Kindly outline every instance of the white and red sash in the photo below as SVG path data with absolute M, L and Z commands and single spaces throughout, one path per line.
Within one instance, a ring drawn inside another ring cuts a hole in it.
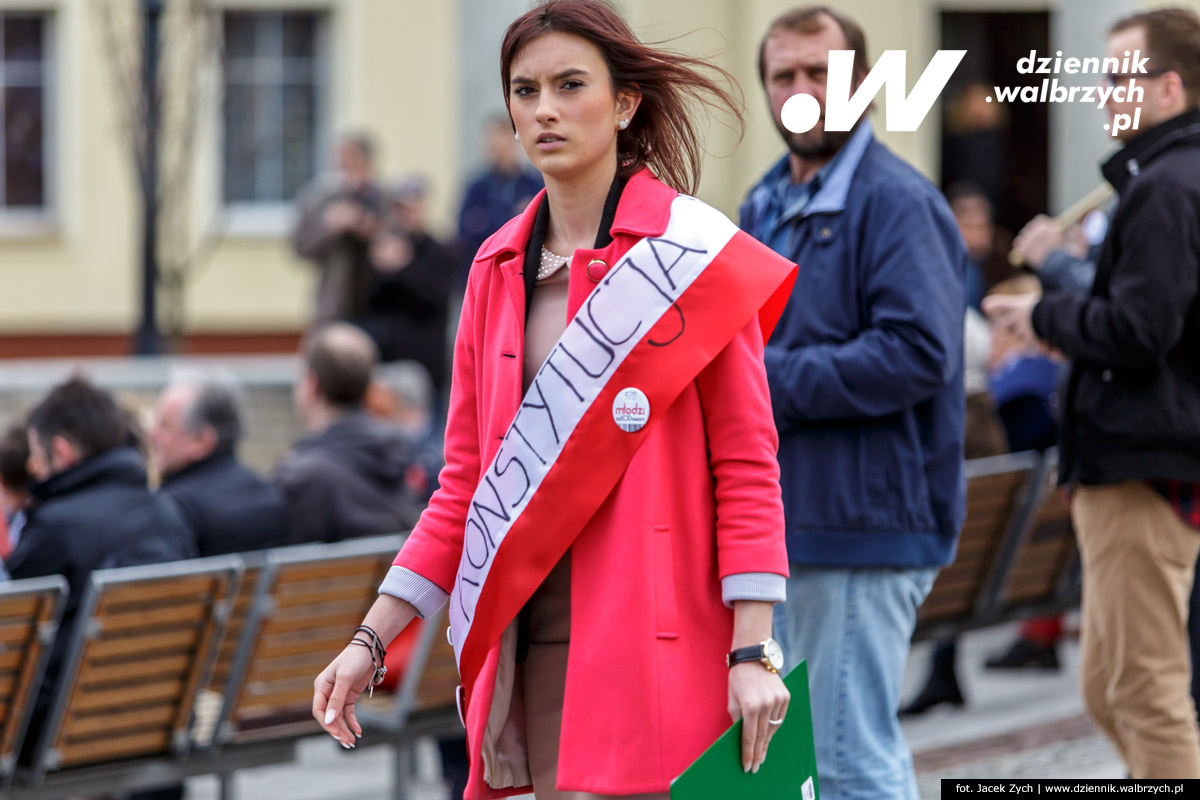
M 488 652 L 614 488 L 656 419 L 757 313 L 765 340 L 781 313 L 794 280 L 796 267 L 741 231 L 721 213 L 690 197 L 680 196 L 672 201 L 669 223 L 663 235 L 639 240 L 592 290 L 536 374 L 493 460 L 484 472 L 469 507 L 461 560 L 449 604 L 451 636 L 467 701 Z M 647 410 L 625 401 L 629 389 L 639 390 L 648 402 L 649 421 L 643 427 L 629 423 Z

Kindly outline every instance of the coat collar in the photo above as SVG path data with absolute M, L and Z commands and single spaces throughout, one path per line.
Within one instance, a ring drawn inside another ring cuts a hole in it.
M 640 237 L 661 235 L 666 229 L 669 221 L 671 202 L 679 193 L 659 180 L 648 168 L 643 168 L 630 177 L 618 204 L 610 232 L 629 234 Z M 489 260 L 506 253 L 517 254 L 523 253 L 531 235 L 539 209 L 546 196 L 543 188 L 520 215 L 509 221 L 482 245 L 476 257 L 477 260 Z
M 1118 192 L 1122 191 L 1130 179 L 1138 174 L 1153 159 L 1182 142 L 1200 141 L 1200 111 L 1189 110 L 1141 133 L 1107 160 L 1100 169 L 1105 178 Z
M 90 457 L 86 460 L 33 485 L 29 490 L 34 502 L 40 503 L 97 485 L 127 485 L 147 487 L 147 475 L 141 455 L 133 447 L 121 446 Z

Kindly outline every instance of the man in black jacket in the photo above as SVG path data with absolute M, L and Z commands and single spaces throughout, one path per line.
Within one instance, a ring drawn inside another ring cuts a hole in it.
M 83 594 L 93 570 L 181 560 L 196 555 L 192 535 L 172 502 L 149 491 L 145 466 L 138 451 L 125 445 L 128 434 L 118 407 L 110 395 L 78 377 L 55 388 L 31 413 L 27 421 L 30 450 L 31 502 L 20 542 L 5 563 L 14 580 L 58 574 L 65 576 L 70 589 L 61 625 L 62 634 L 56 638 L 34 716 L 39 721 L 44 718 Z
M 264 549 L 286 544 L 282 497 L 276 488 L 238 461 L 236 450 L 243 431 L 242 415 L 235 387 L 217 379 L 173 382 L 160 394 L 154 426 L 150 433 L 151 452 L 162 479 L 160 491 L 176 502 L 194 533 L 200 557 Z
M 373 342 L 359 328 L 346 324 L 332 324 L 311 335 L 304 345 L 304 371 L 296 388 L 296 407 L 310 436 L 298 442 L 278 470 L 275 482 L 283 494 L 290 542 L 329 541 L 399 532 L 410 528 L 419 514 L 419 505 L 407 483 L 411 470 L 418 468 L 414 444 L 396 427 L 369 417 L 363 406 L 378 355 Z
M 371 243 L 371 272 L 365 313 L 359 321 L 379 348 L 381 361 L 416 360 L 430 372 L 437 395 L 433 403 L 439 410 L 448 390 L 448 325 L 450 294 L 456 278 L 456 265 L 453 254 L 427 232 L 425 224 L 425 186 L 420 180 L 410 179 L 392 188 L 389 193 L 389 207 L 382 228 Z
M 1119 203 L 1099 255 L 1095 282 L 1090 292 L 1053 292 L 1035 304 L 1030 299 L 1002 300 L 987 308 L 1018 330 L 1030 329 L 1075 362 L 1065 396 L 1059 480 L 1073 486 L 1071 511 L 1084 564 L 1081 688 L 1090 713 L 1117 746 L 1134 778 L 1200 778 L 1200 732 L 1189 692 L 1188 603 L 1200 541 L 1200 280 L 1200 16 L 1177 8 L 1138 14 L 1118 22 L 1110 32 L 1108 56 L 1121 58 L 1127 50 L 1148 57 L 1144 72 L 1109 76 L 1111 85 L 1142 88 L 1140 102 L 1111 103 L 1110 115 L 1141 110 L 1141 128 L 1121 136 L 1124 147 L 1103 165 L 1104 176 L 1118 192 Z

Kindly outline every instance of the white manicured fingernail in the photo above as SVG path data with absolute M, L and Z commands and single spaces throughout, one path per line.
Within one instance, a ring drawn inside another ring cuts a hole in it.
M 339 740 L 339 744 L 345 749 L 347 750 L 351 749 L 351 746 L 346 743 Z
M 750 765 L 748 764 L 744 764 L 744 773 L 749 773 L 750 771 Z
M 332 723 L 336 717 L 336 713 L 335 709 L 331 708 L 327 710 L 324 720 L 324 724 L 328 725 Z

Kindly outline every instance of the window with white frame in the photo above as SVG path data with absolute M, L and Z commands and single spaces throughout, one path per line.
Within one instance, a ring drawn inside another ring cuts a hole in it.
M 322 150 L 323 93 L 325 66 L 322 43 L 323 14 L 303 11 L 238 11 L 224 12 L 222 199 L 227 207 L 268 207 L 289 204 L 319 169 Z
M 45 14 L 9 12 L 0 12 L 0 129 L 4 134 L 0 138 L 0 214 L 16 212 L 44 212 L 48 206 L 47 86 L 49 69 L 48 18 Z

